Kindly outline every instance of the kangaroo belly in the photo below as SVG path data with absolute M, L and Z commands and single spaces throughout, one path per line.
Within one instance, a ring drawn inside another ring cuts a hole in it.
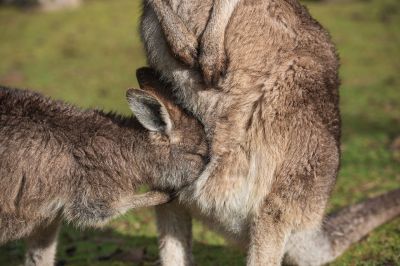
M 229 173 L 219 174 L 215 173 L 215 166 L 211 162 L 196 184 L 194 189 L 192 186 L 181 200 L 191 211 L 192 215 L 201 220 L 217 231 L 231 239 L 246 239 L 248 230 L 249 218 L 257 209 L 267 194 L 269 190 L 274 168 L 265 150 L 259 153 L 251 152 L 251 158 L 246 158 L 246 151 L 240 150 L 239 145 L 232 145 L 238 150 L 228 157 L 227 162 L 218 166 L 229 169 Z M 151 9 L 145 9 L 142 21 L 142 36 L 144 40 L 149 63 L 154 68 L 168 80 L 173 83 L 178 97 L 182 104 L 196 115 L 204 124 L 210 138 L 214 139 L 215 135 L 223 135 L 215 131 L 215 119 L 225 113 L 229 95 L 225 94 L 221 97 L 220 91 L 205 88 L 198 70 L 188 68 L 174 58 L 171 54 L 156 16 Z M 193 189 L 197 195 L 193 198 Z
M 207 224 L 213 229 L 223 234 L 229 239 L 244 241 L 248 238 L 248 230 L 252 217 L 258 212 L 270 190 L 272 185 L 275 166 L 268 153 L 256 151 L 247 158 L 244 151 L 236 151 L 226 158 L 218 158 L 214 157 L 197 181 L 182 194 L 181 200 L 190 210 L 193 216 L 201 220 Z
M 241 246 L 246 246 L 248 242 L 249 236 L 248 232 L 249 228 L 249 224 L 246 219 L 242 219 L 237 216 L 233 215 L 227 216 L 225 211 L 220 210 L 219 212 L 210 213 L 202 211 L 196 204 L 187 204 L 186 207 L 189 211 L 192 217 L 200 221 L 210 229 L 215 232 L 221 234 L 224 238 L 228 240 L 234 244 Z M 242 214 L 239 215 L 242 216 Z

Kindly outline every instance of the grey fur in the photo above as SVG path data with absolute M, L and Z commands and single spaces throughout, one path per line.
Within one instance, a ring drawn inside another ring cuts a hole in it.
M 241 244 L 248 252 L 247 265 L 277 265 L 281 263 L 285 250 L 296 263 L 303 265 L 330 261 L 348 247 L 347 241 L 339 241 L 336 248 L 330 244 L 332 240 L 326 228 L 321 229 L 325 208 L 338 173 L 340 157 L 340 131 L 338 61 L 335 48 L 328 34 L 297 0 L 239 0 L 225 28 L 218 27 L 217 34 L 208 34 L 208 28 L 218 20 L 214 13 L 220 3 L 212 0 L 197 1 L 179 0 L 145 0 L 141 29 L 149 64 L 174 86 L 174 92 L 181 104 L 196 115 L 204 124 L 210 144 L 211 160 L 199 178 L 191 186 L 184 188 L 180 195 L 180 205 L 169 205 L 168 212 L 159 209 L 159 222 L 161 257 L 163 265 L 193 265 L 193 260 L 190 253 L 190 216 L 195 216 L 228 238 Z M 226 70 L 221 77 L 210 73 L 211 85 L 204 77 L 204 72 L 196 68 L 197 63 L 216 68 L 208 72 L 215 73 L 220 71 L 220 62 L 195 62 L 186 66 L 179 61 L 185 56 L 175 57 L 174 46 L 194 48 L 205 33 L 211 39 L 216 38 L 209 49 L 219 51 L 223 39 Z M 339 221 L 347 229 L 353 225 L 348 214 L 346 219 L 327 219 L 340 228 Z M 385 221 L 391 217 L 385 208 L 388 202 L 380 206 L 382 212 L 380 221 Z M 361 229 L 363 222 L 348 242 L 356 241 L 364 233 Z M 299 258 L 296 254 L 308 256 L 310 246 L 321 248 L 308 257 Z M 294 250 L 293 239 L 301 239 Z M 162 2 L 165 7 L 156 6 L 155 2 Z M 179 215 L 183 216 L 181 220 L 171 218 Z
M 137 196 L 135 192 L 140 185 L 146 184 L 154 189 L 172 192 L 189 183 L 199 175 L 207 160 L 207 145 L 202 127 L 197 121 L 175 106 L 168 94 L 162 94 L 159 87 L 155 94 L 153 86 L 162 86 L 150 70 L 142 69 L 138 78 L 144 90 L 128 90 L 128 99 L 133 110 L 147 107 L 149 100 L 164 113 L 137 113 L 144 125 L 149 120 L 171 125 L 167 133 L 164 127 L 158 127 L 152 131 L 145 128 L 134 118 L 127 118 L 96 110 L 82 110 L 59 101 L 53 101 L 31 91 L 0 88 L 0 186 L 3 190 L 0 194 L 0 244 L 13 240 L 24 238 L 28 239 L 27 265 L 53 265 L 56 244 L 56 237 L 61 220 L 80 226 L 95 226 L 102 225 L 110 219 L 131 209 L 161 204 L 171 200 L 168 193 L 152 191 Z

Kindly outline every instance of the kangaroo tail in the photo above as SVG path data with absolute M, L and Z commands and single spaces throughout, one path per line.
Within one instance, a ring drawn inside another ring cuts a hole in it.
M 400 188 L 384 194 L 347 207 L 327 216 L 321 229 L 315 230 L 305 231 L 293 234 L 289 240 L 286 249 L 285 264 L 294 265 L 321 265 L 332 261 L 346 251 L 350 245 L 360 240 L 370 232 L 377 227 L 400 215 Z
M 400 215 L 400 189 L 397 189 L 377 197 L 369 199 L 358 204 L 350 206 L 328 216 L 325 224 L 324 229 L 329 237 L 336 257 L 340 255 L 353 243 L 358 241 L 374 229 L 399 215 Z

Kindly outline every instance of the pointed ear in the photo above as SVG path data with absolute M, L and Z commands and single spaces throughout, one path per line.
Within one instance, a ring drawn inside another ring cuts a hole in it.
M 126 94 L 126 95 L 130 108 L 140 123 L 147 129 L 151 131 L 161 132 L 167 134 L 169 134 L 172 128 L 173 124 L 168 111 L 162 102 L 158 98 L 143 90 L 137 89 L 129 89 Z
M 166 96 L 168 100 L 169 99 L 171 95 L 171 90 L 167 88 L 169 84 L 162 80 L 161 76 L 154 70 L 151 68 L 147 67 L 143 67 L 136 70 L 136 76 L 141 90 L 147 91 L 156 92 L 157 95 L 161 95 Z
M 160 76 L 158 75 L 156 71 L 151 68 L 147 67 L 142 67 L 136 70 L 136 77 L 138 81 L 140 88 L 147 91 L 148 88 L 152 89 L 157 88 L 163 87 L 162 85 L 161 87 L 159 80 L 160 80 Z

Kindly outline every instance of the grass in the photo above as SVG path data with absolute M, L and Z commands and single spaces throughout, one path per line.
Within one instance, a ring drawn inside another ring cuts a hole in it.
M 78 10 L 52 13 L 42 13 L 20 10 L 10 7 L 0 7 L 0 84 L 37 90 L 47 95 L 85 107 L 99 107 L 128 114 L 128 109 L 124 97 L 126 88 L 138 86 L 135 79 L 135 69 L 146 64 L 138 32 L 138 23 L 140 12 L 139 0 L 108 1 L 104 0 L 89 0 Z M 339 179 L 331 201 L 331 210 L 400 187 L 400 158 L 390 147 L 395 137 L 400 135 L 400 30 L 400 2 L 395 0 L 350 1 L 305 2 L 311 12 L 331 33 L 341 55 L 341 107 L 343 122 L 342 166 Z M 157 259 L 157 243 L 153 212 L 149 210 L 139 210 L 118 218 L 103 230 L 78 230 L 66 225 L 62 229 L 57 259 L 59 265 L 132 265 L 132 260 L 141 265 L 153 265 Z M 400 265 L 400 219 L 381 227 L 352 248 L 332 265 Z M 244 265 L 245 254 L 226 245 L 223 239 L 196 222 L 194 226 L 194 253 L 198 265 Z M 24 246 L 22 242 L 14 242 L 0 248 L 0 265 L 16 265 L 22 263 Z

